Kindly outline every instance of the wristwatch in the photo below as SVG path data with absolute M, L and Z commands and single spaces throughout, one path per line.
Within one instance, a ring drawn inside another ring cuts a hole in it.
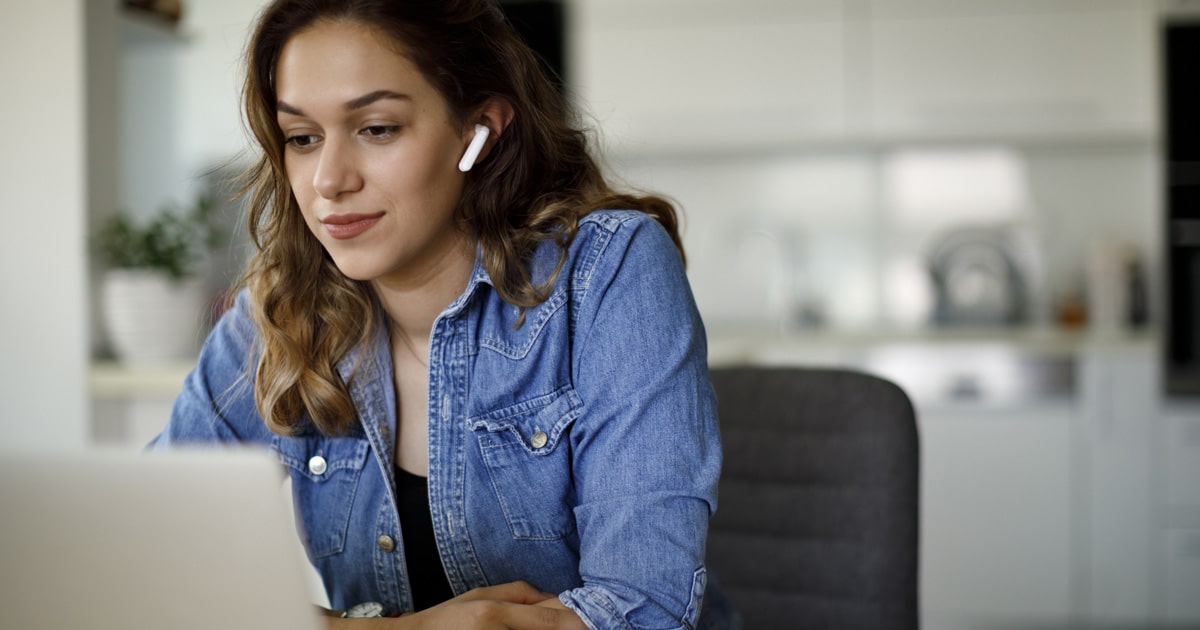
M 378 602 L 365 602 L 354 605 L 342 614 L 342 618 L 377 618 L 382 617 L 383 605 Z

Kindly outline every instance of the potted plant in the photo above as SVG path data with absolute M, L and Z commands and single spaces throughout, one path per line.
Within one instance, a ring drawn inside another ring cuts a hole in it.
M 211 196 L 203 195 L 191 207 L 181 208 L 172 204 L 165 205 L 149 221 L 139 223 L 122 211 L 103 223 L 93 239 L 97 253 L 106 265 L 101 288 L 102 313 L 109 342 L 118 361 L 135 364 L 159 363 L 188 358 L 194 354 L 206 323 L 209 303 L 206 282 L 199 265 L 218 240 L 218 231 L 212 222 L 214 206 Z

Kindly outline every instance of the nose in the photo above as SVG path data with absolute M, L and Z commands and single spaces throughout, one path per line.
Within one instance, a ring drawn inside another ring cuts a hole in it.
M 345 193 L 354 192 L 362 187 L 362 179 L 357 166 L 352 148 L 334 139 L 326 139 L 323 144 L 313 179 L 313 187 L 321 197 L 332 200 Z

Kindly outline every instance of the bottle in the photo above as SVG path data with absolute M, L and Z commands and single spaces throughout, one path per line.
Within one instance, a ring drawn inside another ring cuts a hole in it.
M 1131 252 L 1126 261 L 1125 267 L 1127 286 L 1127 303 L 1126 324 L 1132 328 L 1142 328 L 1149 322 L 1149 309 L 1146 280 L 1142 262 L 1137 254 Z
M 1092 241 L 1088 252 L 1086 289 L 1087 303 L 1086 308 L 1088 325 L 1093 331 L 1114 332 L 1124 326 L 1128 311 L 1127 280 L 1125 276 L 1123 248 L 1122 243 L 1112 238 L 1098 238 Z

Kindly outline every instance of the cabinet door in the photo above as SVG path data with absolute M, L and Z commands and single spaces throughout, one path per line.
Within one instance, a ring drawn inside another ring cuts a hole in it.
M 1150 344 L 1116 344 L 1091 347 L 1082 354 L 1082 390 L 1084 403 L 1081 423 L 1088 466 L 1082 527 L 1088 543 L 1087 571 L 1088 587 L 1082 613 L 1091 622 L 1141 628 L 1150 623 L 1153 578 L 1152 555 L 1153 501 L 1160 493 L 1154 473 L 1158 458 L 1153 439 L 1161 416 L 1158 360 Z
M 1168 529 L 1164 535 L 1166 582 L 1166 603 L 1163 622 L 1169 627 L 1197 627 L 1200 623 L 1200 541 L 1200 528 L 1181 529 Z
M 844 22 L 841 0 L 753 0 L 734 2 L 715 0 L 582 0 L 572 5 L 570 84 L 577 86 L 584 110 L 593 117 L 613 150 L 626 153 L 783 147 L 798 139 L 838 137 L 844 130 Z
M 1148 0 L 872 0 L 869 20 L 871 119 L 874 132 L 882 137 L 947 137 L 1024 138 L 1151 134 L 1156 117 L 1154 13 Z
M 1182 402 L 1172 405 L 1164 417 L 1166 436 L 1165 444 L 1166 452 L 1167 500 L 1169 508 L 1179 508 L 1189 512 L 1194 511 L 1200 513 L 1200 403 L 1188 401 L 1187 405 Z
M 1166 504 L 1163 508 L 1165 528 L 1160 541 L 1165 585 L 1164 604 L 1162 614 L 1164 623 L 1193 627 L 1200 626 L 1200 404 L 1195 401 L 1174 401 L 1163 419 L 1165 423 L 1165 473 L 1167 481 Z
M 922 449 L 921 589 L 924 627 L 967 628 L 987 624 L 1010 628 L 1026 622 L 1042 627 L 1069 627 L 1072 596 L 1071 494 L 1072 464 L 1071 450 L 1072 404 L 1064 402 L 1001 408 L 967 405 L 956 407 L 926 407 L 918 409 Z

